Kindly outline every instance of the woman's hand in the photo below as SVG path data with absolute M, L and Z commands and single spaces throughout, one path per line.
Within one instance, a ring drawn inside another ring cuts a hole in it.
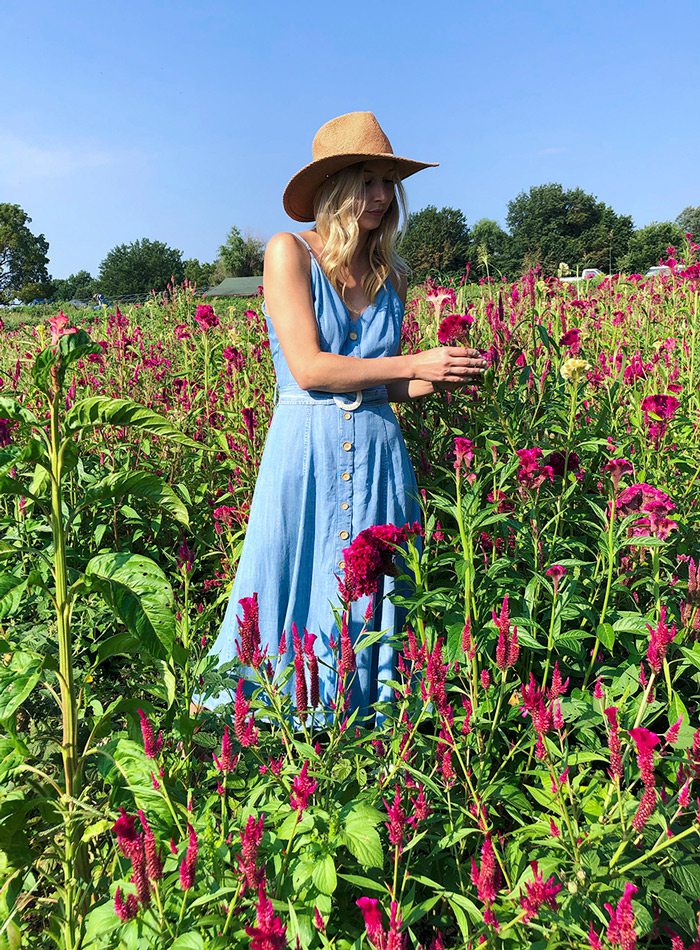
M 461 347 L 440 346 L 413 355 L 415 378 L 439 384 L 475 384 L 481 381 L 488 365 L 479 352 L 473 348 Z

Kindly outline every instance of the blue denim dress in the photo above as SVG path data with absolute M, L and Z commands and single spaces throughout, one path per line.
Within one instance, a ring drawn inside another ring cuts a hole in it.
M 292 624 L 316 635 L 315 648 L 319 660 L 321 704 L 327 712 L 337 687 L 336 658 L 330 647 L 331 638 L 338 644 L 339 636 L 333 608 L 339 611 L 338 578 L 343 576 L 343 550 L 361 530 L 376 524 L 401 524 L 421 520 L 416 477 L 395 415 L 387 400 L 386 386 L 343 395 L 302 390 L 293 378 L 263 303 L 279 395 L 265 444 L 251 506 L 246 535 L 225 616 L 212 650 L 222 664 L 236 657 L 238 618 L 243 616 L 239 601 L 257 591 L 261 640 L 278 671 L 293 661 Z M 311 255 L 311 288 L 322 351 L 369 359 L 397 354 L 404 307 L 389 279 L 378 293 L 375 301 L 354 321 L 308 245 L 297 233 Z M 385 637 L 401 630 L 406 615 L 387 598 L 394 588 L 394 579 L 386 577 L 375 599 L 374 615 L 365 627 L 365 615 L 371 598 L 363 597 L 352 605 L 349 630 L 354 642 L 362 629 L 387 631 L 382 639 L 356 654 L 357 669 L 350 694 L 350 710 L 358 708 L 358 719 L 369 717 L 373 703 L 393 700 L 393 690 L 384 684 L 395 676 L 395 650 Z M 204 700 L 210 709 L 233 699 L 228 691 Z M 277 658 L 282 631 L 286 631 L 286 654 Z M 282 687 L 293 695 L 294 676 Z M 325 718 L 321 709 L 315 721 Z

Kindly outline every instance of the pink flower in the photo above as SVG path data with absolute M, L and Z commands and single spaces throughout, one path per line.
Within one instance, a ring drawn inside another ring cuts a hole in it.
M 340 658 L 338 666 L 338 675 L 341 680 L 355 671 L 356 667 L 356 660 L 352 640 L 349 633 L 347 621 L 345 614 L 342 619 L 340 641 Z
M 126 901 L 123 900 L 120 887 L 117 887 L 114 900 L 114 904 L 115 912 L 121 921 L 126 922 L 135 918 L 138 912 L 139 908 L 138 900 L 134 894 L 129 894 Z
M 242 663 L 258 668 L 261 664 L 265 655 L 261 650 L 258 598 L 257 591 L 250 597 L 244 597 L 238 601 L 243 610 L 243 618 L 238 618 L 238 633 L 240 640 L 236 639 L 236 648 L 239 659 Z
M 180 883 L 183 890 L 188 890 L 193 887 L 194 882 L 198 853 L 198 841 L 196 833 L 192 825 L 188 822 L 187 827 L 189 838 L 188 847 L 184 858 L 180 865 L 179 872 Z
M 246 932 L 251 939 L 250 946 L 252 950 L 283 950 L 287 947 L 286 928 L 279 917 L 275 915 L 273 906 L 266 894 L 264 879 L 259 885 L 258 900 L 256 911 L 256 926 L 246 925 Z
M 670 726 L 664 738 L 666 743 L 670 745 L 674 745 L 678 741 L 680 729 L 683 721 L 683 716 L 681 715 L 675 723 Z
M 318 660 L 314 651 L 314 643 L 316 639 L 316 635 L 312 634 L 305 630 L 304 635 L 303 646 L 307 661 L 309 672 L 309 702 L 312 709 L 315 709 L 320 703 L 319 673 Z
M 250 703 L 245 699 L 244 692 L 244 681 L 240 678 L 237 685 L 234 709 L 234 729 L 237 739 L 242 747 L 250 747 L 256 745 L 258 737 L 258 731 L 254 725 L 254 714 L 251 714 L 250 719 L 247 719 L 248 713 L 250 709 Z
M 61 337 L 67 335 L 77 333 L 77 328 L 67 326 L 70 322 L 70 318 L 65 315 L 61 309 L 58 315 L 49 318 L 48 322 L 52 335 L 51 344 L 56 345 Z
M 155 739 L 152 724 L 141 708 L 136 711 L 139 715 L 145 754 L 149 758 L 156 758 L 162 749 L 163 745 L 163 736 L 161 731 L 159 734 L 157 740 Z
M 508 595 L 504 596 L 499 616 L 492 609 L 492 618 L 499 632 L 496 653 L 496 662 L 499 669 L 503 671 L 514 666 L 517 662 L 519 654 L 519 646 L 517 636 L 517 625 L 511 635 L 510 630 Z
M 470 439 L 461 437 L 455 437 L 454 442 L 455 461 L 454 466 L 455 470 L 459 472 L 462 466 L 468 471 L 474 458 L 473 443 Z
M 557 908 L 556 896 L 562 888 L 562 884 L 556 884 L 553 875 L 545 882 L 539 870 L 537 861 L 532 861 L 530 865 L 533 872 L 533 880 L 526 883 L 525 887 L 526 891 L 525 895 L 520 897 L 520 905 L 525 912 L 524 921 L 528 922 L 538 914 L 540 907 L 544 904 L 553 909 Z
M 231 743 L 229 735 L 229 727 L 225 725 L 221 743 L 221 755 L 220 759 L 213 753 L 213 760 L 218 771 L 226 773 L 230 773 L 234 771 L 237 763 L 237 757 L 233 757 Z
M 621 743 L 619 737 L 619 726 L 617 716 L 618 708 L 613 706 L 605 709 L 604 713 L 608 721 L 610 729 L 609 730 L 608 743 L 610 754 L 610 776 L 614 779 L 621 779 L 623 776 L 623 771 L 621 751 Z
M 215 313 L 213 307 L 205 304 L 206 305 L 198 305 L 196 311 L 195 320 L 203 331 L 207 331 L 220 325 L 219 317 Z
M 478 897 L 487 907 L 495 901 L 500 885 L 500 876 L 490 835 L 487 833 L 481 851 L 481 866 L 479 867 L 473 857 L 471 863 L 471 876 L 472 882 L 477 889 Z
M 362 913 L 365 925 L 366 934 L 369 941 L 375 948 L 383 948 L 385 940 L 381 911 L 379 903 L 377 899 L 366 897 L 361 897 L 356 902 Z
M 139 809 L 138 814 L 143 829 L 144 841 L 144 849 L 148 876 L 151 881 L 157 881 L 161 879 L 163 875 L 163 861 L 157 846 L 154 835 L 147 820 L 145 813 Z
M 297 810 L 300 815 L 307 809 L 311 795 L 316 791 L 319 784 L 308 777 L 309 760 L 306 760 L 303 765 L 299 774 L 294 778 L 290 795 L 290 803 L 292 808 Z
M 638 727 L 629 730 L 630 735 L 634 741 L 637 748 L 637 762 L 640 769 L 641 778 L 645 786 L 654 786 L 653 759 L 653 751 L 660 743 L 660 739 L 657 734 L 643 727 Z
M 619 483 L 622 476 L 633 472 L 633 466 L 629 461 L 623 458 L 610 459 L 601 469 L 611 475 L 613 483 L 614 491 L 618 492 Z
M 567 574 L 566 568 L 556 563 L 546 570 L 545 574 L 553 579 L 553 586 L 554 596 L 557 595 L 561 578 Z
M 656 416 L 659 420 L 667 421 L 671 419 L 680 405 L 679 401 L 676 397 L 666 394 L 649 395 L 641 401 L 641 408 L 645 416 L 645 421 L 648 425 L 648 416 Z
M 402 808 L 401 795 L 399 788 L 396 786 L 394 799 L 390 806 L 385 799 L 384 803 L 389 819 L 385 824 L 388 830 L 390 843 L 398 849 L 399 856 L 403 849 L 403 840 L 406 822 L 406 815 Z
M 665 605 L 661 607 L 659 621 L 656 627 L 646 624 L 650 634 L 650 640 L 647 652 L 647 661 L 654 672 L 659 673 L 662 667 L 668 645 L 673 641 L 677 631 L 676 625 L 672 624 L 670 629 L 666 623 L 666 609 Z
M 634 915 L 632 905 L 632 897 L 637 893 L 638 888 L 628 882 L 625 886 L 624 892 L 615 909 L 608 902 L 604 905 L 610 916 L 610 920 L 607 927 L 606 936 L 613 946 L 618 946 L 623 950 L 634 950 L 637 938 Z
M 406 526 L 400 528 L 391 524 L 375 526 L 362 530 L 342 553 L 345 564 L 345 580 L 340 585 L 341 597 L 349 602 L 357 600 L 362 596 L 376 593 L 380 577 L 384 575 L 394 575 L 396 570 L 393 560 L 395 547 L 406 540 L 409 534 L 419 532 L 420 526 Z
M 294 656 L 295 682 L 295 691 L 296 709 L 303 720 L 306 715 L 308 707 L 308 698 L 302 642 L 297 629 L 296 623 L 292 623 L 292 629 Z
M 474 323 L 473 317 L 468 314 L 451 314 L 442 319 L 438 329 L 437 336 L 439 343 L 446 345 L 452 345 L 460 343 L 466 344 L 468 338 L 470 326 Z
M 257 862 L 258 853 L 263 834 L 263 814 L 256 820 L 251 814 L 248 818 L 245 828 L 239 832 L 241 843 L 241 854 L 238 860 L 238 868 L 242 883 L 241 888 L 241 894 L 245 893 L 246 889 L 256 890 L 262 882 L 264 869 L 261 865 L 258 869 Z

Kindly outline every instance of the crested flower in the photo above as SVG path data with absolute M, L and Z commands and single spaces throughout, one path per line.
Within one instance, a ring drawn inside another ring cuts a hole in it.
M 473 443 L 470 439 L 462 437 L 455 437 L 454 442 L 454 453 L 455 457 L 454 466 L 455 470 L 459 472 L 463 466 L 466 471 L 468 471 L 474 458 Z
M 220 322 L 211 305 L 205 304 L 203 305 L 198 305 L 196 311 L 195 320 L 202 330 L 206 332 L 218 326 Z
M 560 369 L 560 374 L 567 382 L 571 382 L 574 386 L 578 384 L 592 368 L 586 360 L 574 357 L 571 357 L 564 362 Z
M 439 343 L 445 345 L 466 344 L 471 326 L 474 322 L 473 317 L 467 313 L 465 314 L 451 314 L 442 319 L 438 329 L 437 336 Z
M 62 309 L 57 316 L 49 318 L 48 322 L 52 335 L 51 344 L 56 345 L 61 337 L 67 335 L 77 333 L 77 328 L 69 326 L 70 322 L 70 318 L 64 314 Z
M 292 808 L 297 810 L 300 815 L 307 809 L 311 795 L 316 791 L 319 784 L 308 777 L 309 760 L 306 759 L 298 775 L 293 779 L 290 797 L 290 803 Z
M 349 602 L 357 600 L 362 596 L 376 593 L 380 578 L 384 575 L 395 575 L 396 569 L 393 559 L 396 546 L 407 540 L 408 536 L 422 532 L 419 524 L 400 527 L 390 524 L 372 526 L 360 532 L 343 552 L 345 571 L 345 579 L 339 586 L 342 598 Z

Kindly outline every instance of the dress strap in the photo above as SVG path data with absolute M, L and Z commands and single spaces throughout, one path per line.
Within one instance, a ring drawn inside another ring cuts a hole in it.
M 309 251 L 312 258 L 316 257 L 315 256 L 310 245 L 309 246 L 308 242 L 295 232 L 289 232 L 296 238 L 304 244 Z

